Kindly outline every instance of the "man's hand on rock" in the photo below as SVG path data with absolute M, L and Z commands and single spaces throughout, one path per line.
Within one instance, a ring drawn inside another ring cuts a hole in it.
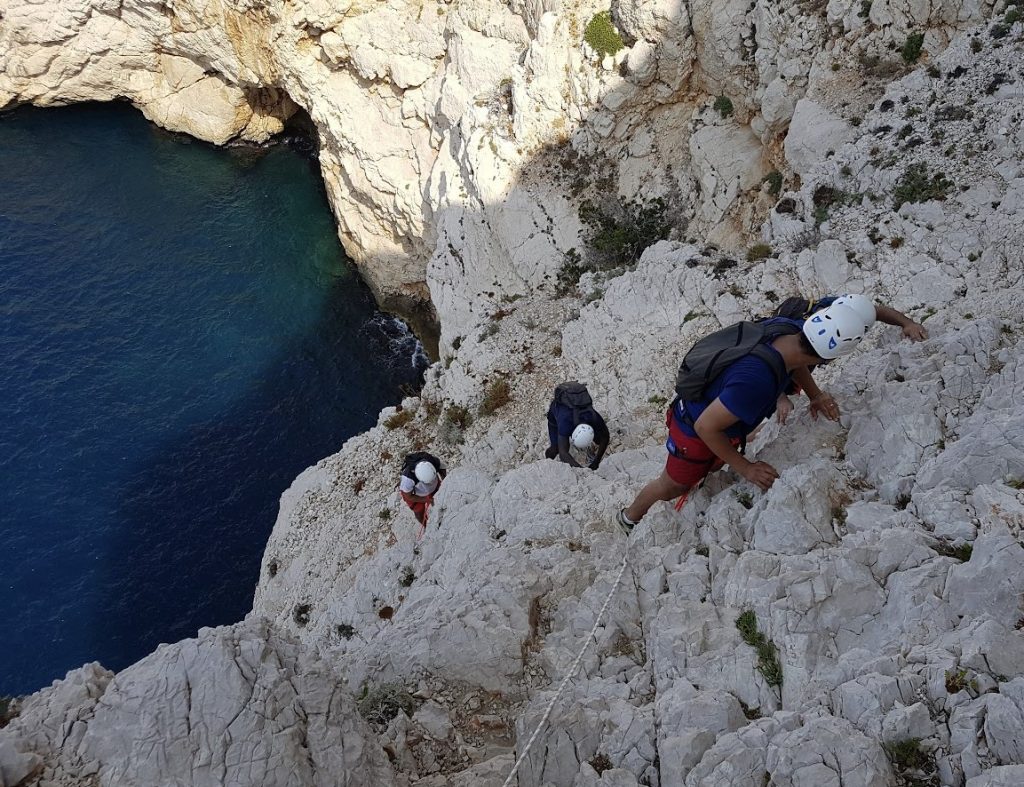
M 820 414 L 832 421 L 838 421 L 840 414 L 838 405 L 832 396 L 828 393 L 822 392 L 812 399 L 810 405 L 810 414 L 815 421 Z
M 901 327 L 903 334 L 913 342 L 925 341 L 928 337 L 927 329 L 919 323 L 911 321 Z
M 761 461 L 757 461 L 748 464 L 740 471 L 740 475 L 748 481 L 756 485 L 763 491 L 767 491 L 772 485 L 779 475 L 775 468 L 766 462 Z

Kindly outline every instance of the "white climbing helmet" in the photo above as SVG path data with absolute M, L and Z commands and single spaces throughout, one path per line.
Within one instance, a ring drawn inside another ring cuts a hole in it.
M 832 360 L 852 352 L 863 338 L 866 328 L 860 315 L 848 306 L 834 304 L 813 314 L 804 322 L 803 332 L 817 354 L 825 360 Z
M 877 318 L 875 307 L 871 299 L 863 295 L 857 294 L 844 294 L 835 299 L 831 305 L 834 306 L 845 306 L 851 309 L 861 317 L 865 324 L 865 329 L 870 328 Z
M 595 435 L 593 427 L 588 424 L 580 423 L 573 431 L 570 440 L 574 447 L 581 450 L 586 450 L 593 444 Z
M 425 484 L 433 483 L 437 477 L 437 471 L 432 463 L 425 461 L 418 462 L 414 469 L 414 473 L 418 481 Z

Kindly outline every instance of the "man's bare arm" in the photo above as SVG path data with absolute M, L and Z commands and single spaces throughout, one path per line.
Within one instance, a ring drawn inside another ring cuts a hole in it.
M 901 312 L 890 307 L 876 304 L 875 309 L 877 319 L 884 323 L 900 327 L 905 335 L 913 341 L 922 341 L 928 338 L 928 332 L 924 327 Z
M 739 420 L 722 403 L 720 399 L 715 399 L 702 413 L 693 426 L 700 438 L 717 457 L 732 467 L 739 475 L 766 491 L 778 476 L 778 472 L 770 465 L 764 462 L 749 462 L 733 445 L 724 431 Z

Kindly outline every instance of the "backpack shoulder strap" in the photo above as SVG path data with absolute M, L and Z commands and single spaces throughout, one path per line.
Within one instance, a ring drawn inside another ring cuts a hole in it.
M 764 362 L 773 373 L 776 388 L 781 387 L 782 383 L 786 376 L 787 372 L 784 362 L 779 354 L 764 343 L 761 343 L 752 349 L 750 354 Z

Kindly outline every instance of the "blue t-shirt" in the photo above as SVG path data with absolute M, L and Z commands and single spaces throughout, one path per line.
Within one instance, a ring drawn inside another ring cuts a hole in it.
M 773 369 L 764 361 L 752 354 L 732 364 L 709 386 L 702 401 L 678 402 L 674 410 L 674 416 L 685 434 L 696 437 L 696 432 L 692 426 L 710 403 L 717 399 L 739 420 L 725 431 L 726 436 L 738 438 L 745 437 L 774 412 L 779 395 L 785 392 L 791 380 L 791 375 L 787 374 L 777 383 Z M 801 326 L 803 321 L 774 318 Z M 683 408 L 687 417 L 683 417 Z
M 565 405 L 557 405 L 552 402 L 547 413 L 549 439 L 552 445 L 557 445 L 558 436 L 570 437 L 575 427 L 573 412 L 572 408 Z M 580 423 L 587 423 L 594 428 L 596 442 L 600 443 L 605 441 L 608 437 L 608 429 L 604 420 L 595 410 L 581 412 Z

